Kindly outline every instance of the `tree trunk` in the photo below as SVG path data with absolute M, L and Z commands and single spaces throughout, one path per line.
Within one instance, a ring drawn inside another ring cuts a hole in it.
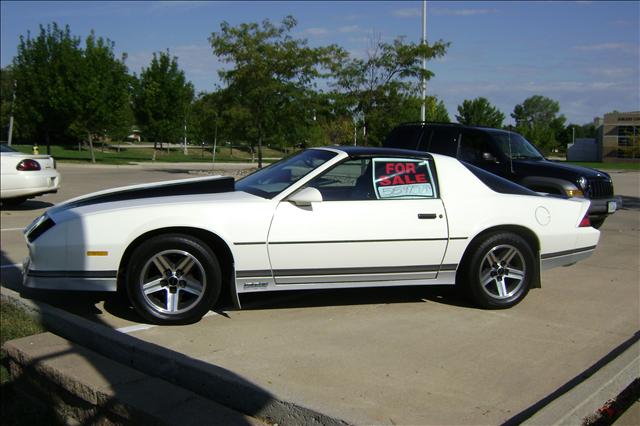
M 50 155 L 51 155 L 51 151 L 50 140 L 49 133 L 47 130 L 46 134 L 46 138 L 47 154 Z
M 262 128 L 259 124 L 258 129 L 258 168 L 262 169 L 262 147 L 263 135 Z
M 91 162 L 95 164 L 95 157 L 93 143 L 92 136 L 90 132 L 88 133 L 89 151 L 90 149 Z

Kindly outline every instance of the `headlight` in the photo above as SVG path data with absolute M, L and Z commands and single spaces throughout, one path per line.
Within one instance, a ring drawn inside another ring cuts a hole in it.
M 588 184 L 588 180 L 585 177 L 581 176 L 577 181 L 579 187 L 584 191 L 586 190 Z

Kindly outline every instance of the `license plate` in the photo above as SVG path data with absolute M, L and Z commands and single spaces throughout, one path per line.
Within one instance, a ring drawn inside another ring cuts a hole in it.
M 609 213 L 613 213 L 616 211 L 617 207 L 617 202 L 615 201 L 609 201 L 607 204 L 607 212 Z

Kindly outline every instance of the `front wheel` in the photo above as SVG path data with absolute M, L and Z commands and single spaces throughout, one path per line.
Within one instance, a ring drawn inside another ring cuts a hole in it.
M 202 241 L 190 236 L 178 234 L 171 234 L 154 237 L 145 242 L 134 251 L 130 259 L 127 275 L 127 288 L 130 299 L 136 311 L 148 321 L 158 324 L 183 324 L 198 321 L 213 305 L 219 296 L 221 284 L 220 266 L 214 253 Z
M 533 276 L 536 272 L 534 254 L 529 244 L 523 238 L 516 234 L 508 232 L 499 232 L 488 237 L 474 246 L 466 263 L 461 277 L 468 293 L 476 304 L 484 308 L 500 309 L 512 307 L 521 301 L 528 293 Z

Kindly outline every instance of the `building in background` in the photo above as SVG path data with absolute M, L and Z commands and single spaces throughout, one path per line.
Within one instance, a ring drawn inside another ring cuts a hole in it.
M 604 119 L 596 118 L 595 122 L 597 130 L 598 145 L 601 149 L 599 155 L 602 161 L 619 161 L 623 159 L 634 161 L 640 161 L 640 111 L 626 112 L 619 112 L 615 111 L 604 115 Z

